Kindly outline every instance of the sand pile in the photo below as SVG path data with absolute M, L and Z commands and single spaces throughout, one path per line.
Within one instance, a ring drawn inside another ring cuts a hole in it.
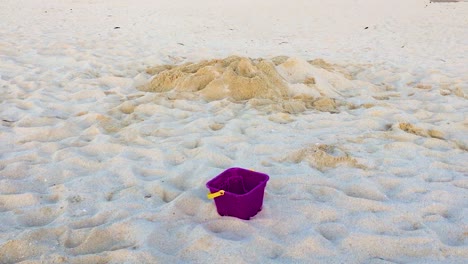
M 260 59 L 258 60 L 252 60 L 247 58 L 234 56 L 219 60 L 203 61 L 199 63 L 188 63 L 178 66 L 165 65 L 156 67 L 148 70 L 148 73 L 156 74 L 150 84 L 141 88 L 146 91 L 163 92 L 171 90 L 196 92 L 201 90 L 201 95 L 207 100 L 217 100 L 230 97 L 236 100 L 246 100 L 254 98 L 260 98 L 276 100 L 281 99 L 287 95 L 287 87 L 284 81 L 275 69 L 275 65 L 272 62 Z
M 365 166 L 359 164 L 357 160 L 349 155 L 349 154 L 334 146 L 323 144 L 312 144 L 291 153 L 287 156 L 278 160 L 284 162 L 288 162 L 299 163 L 305 161 L 309 163 L 309 165 L 321 171 L 323 171 L 329 168 L 334 168 L 342 164 L 350 166 L 357 168 L 365 169 Z
M 320 59 L 309 61 L 281 56 L 270 59 L 252 59 L 244 57 L 231 56 L 224 59 L 208 60 L 197 63 L 187 63 L 180 65 L 162 65 L 153 67 L 147 70 L 148 74 L 154 75 L 149 83 L 140 87 L 139 90 L 153 92 L 189 92 L 197 94 L 207 101 L 221 100 L 226 98 L 235 101 L 242 101 L 249 100 L 253 106 L 258 107 L 267 105 L 275 110 L 291 113 L 303 112 L 307 109 L 314 109 L 325 112 L 338 112 L 338 107 L 344 104 L 338 100 L 344 96 L 339 92 L 335 86 L 351 87 L 351 75 L 343 70 L 343 68 L 338 68 Z

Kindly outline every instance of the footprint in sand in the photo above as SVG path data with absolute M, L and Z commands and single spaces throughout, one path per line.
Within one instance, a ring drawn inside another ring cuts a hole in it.
M 349 232 L 345 225 L 338 223 L 323 223 L 325 224 L 320 224 L 317 228 L 318 232 L 324 237 L 328 240 L 335 243 L 347 236 Z
M 158 197 L 165 203 L 169 203 L 176 199 L 176 198 L 183 192 L 171 184 L 167 183 L 158 182 L 157 184 L 151 184 L 154 186 L 148 190 L 152 195 L 154 197 Z
M 29 210 L 23 214 L 17 216 L 18 221 L 23 225 L 27 227 L 36 227 L 45 226 L 52 222 L 60 216 L 64 211 L 58 206 L 43 206 L 45 207 L 35 208 Z
M 67 249 L 68 252 L 74 255 L 95 254 L 107 251 L 112 251 L 120 249 L 132 247 L 134 244 L 134 240 L 132 228 L 128 223 L 116 223 L 108 226 L 106 225 L 99 226 L 89 229 L 69 230 L 64 238 L 64 245 Z
M 347 195 L 352 197 L 372 200 L 377 201 L 384 201 L 389 199 L 386 196 L 373 182 L 362 179 L 359 179 L 345 187 L 344 191 Z
M 204 225 L 204 228 L 219 238 L 227 240 L 236 241 L 240 241 L 246 239 L 251 236 L 253 230 L 251 226 L 244 222 L 234 219 L 227 218 L 223 219 L 215 220 Z
M 220 129 L 224 128 L 225 125 L 221 123 L 215 123 L 217 122 L 210 124 L 209 127 L 211 130 L 216 131 L 220 130 Z
M 21 234 L 5 243 L 0 245 L 0 263 L 10 264 L 23 262 L 28 262 L 41 256 L 47 255 L 56 248 L 50 246 L 52 245 L 58 245 L 62 236 L 65 233 L 66 227 L 50 228 L 40 227 L 42 228 L 31 229 L 30 231 L 21 233 Z

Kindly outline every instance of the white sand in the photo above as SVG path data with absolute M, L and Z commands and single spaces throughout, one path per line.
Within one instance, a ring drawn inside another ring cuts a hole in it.
M 468 2 L 430 4 L 428 0 L 374 0 L 308 1 L 250 0 L 227 1 L 211 0 L 186 1 L 126 0 L 2 0 L 0 13 L 0 263 L 279 263 L 464 263 L 468 258 L 468 102 Z M 152 78 L 144 72 L 148 67 L 226 57 L 232 55 L 270 59 L 279 55 L 291 56 L 290 64 L 275 67 L 283 76 L 291 97 L 305 94 L 314 98 L 308 107 L 292 114 L 285 110 L 284 101 L 263 105 L 262 100 L 236 101 L 225 99 L 206 102 L 193 92 L 150 93 L 136 90 Z M 206 199 L 205 182 L 233 165 L 250 168 L 270 174 L 262 211 L 250 221 L 218 216 L 213 201 Z M 305 61 L 320 58 L 333 65 L 311 65 Z M 329 108 L 331 101 L 316 101 L 325 95 L 336 104 Z M 309 76 L 315 84 L 307 86 Z

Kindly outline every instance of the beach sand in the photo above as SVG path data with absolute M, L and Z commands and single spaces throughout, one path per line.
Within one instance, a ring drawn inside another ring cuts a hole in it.
M 456 2 L 461 2 L 465 0 L 430 0 L 430 2 L 437 3 L 437 2 L 441 3 Z
M 293 1 L 265 0 L 214 1 L 96 0 L 3 0 L 0 17 L 0 263 L 207 263 L 211 262 L 250 263 L 465 263 L 468 258 L 468 102 L 468 2 L 431 4 L 424 0 Z M 269 174 L 262 211 L 248 221 L 218 215 L 213 200 L 207 199 L 206 182 L 230 167 L 242 167 Z

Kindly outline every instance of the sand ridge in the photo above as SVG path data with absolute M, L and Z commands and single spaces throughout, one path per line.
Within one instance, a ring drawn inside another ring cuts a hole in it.
M 351 89 L 357 87 L 352 82 L 352 75 L 342 67 L 332 65 L 321 59 L 306 61 L 296 58 L 290 58 L 286 56 L 278 56 L 271 59 L 252 59 L 244 57 L 233 56 L 222 59 L 217 59 L 195 63 L 187 63 L 180 65 L 167 65 L 155 66 L 146 70 L 148 74 L 154 75 L 149 83 L 137 88 L 142 91 L 163 92 L 173 91 L 178 92 L 192 92 L 199 95 L 204 99 L 208 101 L 227 99 L 238 101 L 252 100 L 252 105 L 263 106 L 268 105 L 273 106 L 273 110 L 289 113 L 299 113 L 309 109 L 314 109 L 325 112 L 338 112 L 338 106 L 347 104 L 342 100 L 338 103 L 339 98 L 343 99 L 344 95 L 337 88 L 350 89 L 344 93 L 352 93 Z

